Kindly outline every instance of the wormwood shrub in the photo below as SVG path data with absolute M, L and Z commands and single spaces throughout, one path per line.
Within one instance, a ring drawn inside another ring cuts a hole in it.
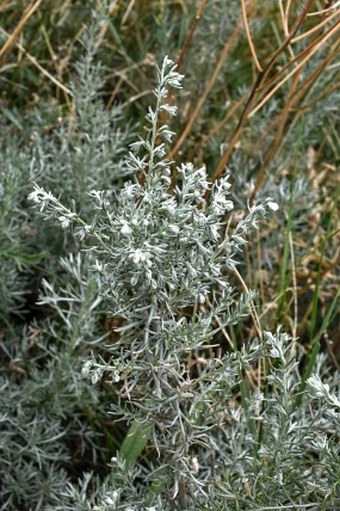
M 97 39 L 100 32 L 100 13 L 94 13 L 92 24 L 86 28 L 78 44 L 83 52 L 74 66 L 72 78 L 69 88 L 72 94 L 72 112 L 68 115 L 53 102 L 40 104 L 22 117 L 17 113 L 15 131 L 4 116 L 0 119 L 3 135 L 1 142 L 0 161 L 0 296 L 1 302 L 0 321 L 9 324 L 9 314 L 24 312 L 31 307 L 25 303 L 43 274 L 55 274 L 58 259 L 73 250 L 79 250 L 74 245 L 75 240 L 64 232 L 57 232 L 39 216 L 27 210 L 27 196 L 31 188 L 32 180 L 47 188 L 52 188 L 65 204 L 74 203 L 85 218 L 87 216 L 89 199 L 87 192 L 95 187 L 116 186 L 127 171 L 122 160 L 122 153 L 132 136 L 131 126 L 119 128 L 121 113 L 120 108 L 113 108 L 107 111 L 102 100 L 102 86 L 106 69 L 96 58 L 98 50 Z
M 234 205 L 227 197 L 230 185 L 226 176 L 211 184 L 204 168 L 196 169 L 188 162 L 177 168 L 176 178 L 171 172 L 171 164 L 165 158 L 165 145 L 174 135 L 159 119 L 162 111 L 174 116 L 176 108 L 166 102 L 169 87 L 181 88 L 181 78 L 171 60 L 165 58 L 161 67 L 157 69 L 156 108 L 149 107 L 147 136 L 132 144 L 126 164 L 132 176 L 119 192 L 94 190 L 89 192 L 93 214 L 83 218 L 76 209 L 67 207 L 51 193 L 36 185 L 29 197 L 44 218 L 72 231 L 83 250 L 98 292 L 116 326 L 112 338 L 93 343 L 93 356 L 83 355 L 82 377 L 96 387 L 106 388 L 111 400 L 110 415 L 113 420 L 126 422 L 131 427 L 120 449 L 112 452 L 111 472 L 102 482 L 86 473 L 78 484 L 69 482 L 45 509 L 57 510 L 162 510 L 336 509 L 340 505 L 338 454 L 338 434 L 340 403 L 335 394 L 337 375 L 329 373 L 324 359 L 320 359 L 302 394 L 296 343 L 278 329 L 275 333 L 262 332 L 253 305 L 254 293 L 240 293 L 230 285 L 230 276 L 236 273 L 237 257 L 245 243 L 244 237 L 268 211 L 279 208 L 270 198 L 248 208 L 248 214 L 231 230 L 228 217 Z M 59 303 L 73 307 L 73 293 L 65 288 L 62 298 L 46 281 L 43 302 L 52 304 L 72 335 L 76 314 L 66 315 Z M 233 343 L 227 329 L 249 314 L 249 308 L 257 325 L 258 338 L 250 340 L 245 332 Z M 90 318 L 97 303 L 89 301 L 85 309 Z
M 106 411 L 112 398 L 98 387 L 90 387 L 81 375 L 83 358 L 104 335 L 102 323 L 107 308 L 101 296 L 99 279 L 89 268 L 89 261 L 79 255 L 79 242 L 68 232 L 57 230 L 29 207 L 27 199 L 33 180 L 53 190 L 67 204 L 73 203 L 84 216 L 92 213 L 87 206 L 91 199 L 86 193 L 95 186 L 115 186 L 125 172 L 120 156 L 127 136 L 126 130 L 117 129 L 120 113 L 117 109 L 107 112 L 102 102 L 101 91 L 104 69 L 96 61 L 96 40 L 99 30 L 97 22 L 85 30 L 81 42 L 84 52 L 75 68 L 70 88 L 74 94 L 72 114 L 66 117 L 53 102 L 17 117 L 16 130 L 1 117 L 0 186 L 0 473 L 0 509 L 5 511 L 18 509 L 35 510 L 57 503 L 66 483 L 81 474 L 84 466 L 97 472 L 105 472 L 108 457 L 105 445 L 114 442 L 108 431 Z M 40 303 L 36 304 L 39 287 L 41 291 Z

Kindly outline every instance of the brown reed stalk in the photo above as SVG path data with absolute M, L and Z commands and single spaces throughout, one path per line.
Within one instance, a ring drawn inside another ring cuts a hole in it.
M 266 152 L 263 163 L 258 173 L 256 178 L 255 185 L 250 196 L 250 201 L 253 202 L 254 198 L 263 182 L 265 178 L 267 168 L 271 161 L 276 151 L 281 139 L 286 125 L 288 120 L 291 107 L 294 100 L 294 95 L 298 87 L 301 74 L 301 72 L 295 75 L 286 101 L 283 108 L 282 113 L 280 114 L 277 131 L 273 140 Z
M 71 90 L 62 83 L 50 73 L 38 62 L 36 58 L 29 53 L 18 41 L 14 41 L 14 43 L 17 47 L 33 65 L 59 88 L 65 93 L 70 96 L 72 96 Z M 10 38 L 10 34 L 7 31 L 0 27 L 0 32 Z
M 276 120 L 275 124 L 279 124 L 278 130 L 273 141 L 265 154 L 263 163 L 257 175 L 254 187 L 251 195 L 250 200 L 253 201 L 264 181 L 268 167 L 278 149 L 285 128 L 288 122 L 289 117 L 293 112 L 293 117 L 291 121 L 291 128 L 295 125 L 297 121 L 305 111 L 338 88 L 338 84 L 334 84 L 318 97 L 316 101 L 302 108 L 296 109 L 296 105 L 299 105 L 303 99 L 308 93 L 318 78 L 327 66 L 337 55 L 338 47 L 340 43 L 336 43 L 325 59 L 319 65 L 308 78 L 298 85 L 299 75 L 296 75 L 283 110 Z M 260 145 L 262 140 L 267 136 L 265 134 L 256 145 Z M 269 132 L 273 128 L 272 126 L 266 131 Z
M 290 108 L 291 114 L 294 113 L 294 117 L 291 121 L 291 125 L 295 125 L 295 118 L 296 116 L 300 117 L 300 114 L 310 107 L 315 105 L 322 99 L 339 88 L 337 83 L 328 88 L 313 102 L 298 109 L 296 107 L 307 95 L 321 74 L 330 63 L 337 55 L 338 47 L 340 43 L 336 43 L 330 50 L 327 55 L 312 73 L 299 84 L 299 88 L 294 97 Z M 252 148 L 252 154 L 256 153 L 258 147 L 262 147 L 263 142 L 278 124 L 282 115 L 282 112 L 272 120 L 263 134 Z
M 200 21 L 207 2 L 207 0 L 201 0 L 196 12 L 195 16 L 187 37 L 180 52 L 179 56 L 177 60 L 177 69 L 179 70 L 182 66 L 186 54 L 191 44 L 193 37 L 195 31 Z M 171 89 L 170 93 L 173 93 L 173 89 Z
M 213 180 L 217 179 L 222 175 L 231 155 L 240 136 L 251 109 L 257 98 L 259 89 L 265 82 L 266 77 L 272 69 L 280 55 L 282 54 L 289 45 L 305 19 L 314 0 L 308 0 L 294 24 L 288 37 L 283 42 L 274 52 L 261 73 L 260 71 L 252 87 L 247 101 L 241 114 L 239 122 L 235 129 L 230 141 L 219 162 L 213 176 Z
M 42 0 L 35 0 L 28 5 L 19 21 L 14 30 L 11 34 L 8 34 L 8 39 L 0 50 L 0 62 L 6 54 L 12 47 L 15 44 L 16 40 L 29 20 L 38 8 Z
M 241 21 L 239 21 L 232 33 L 225 43 L 221 51 L 213 72 L 209 79 L 205 89 L 202 95 L 199 99 L 185 127 L 171 151 L 168 156 L 172 160 L 190 133 L 192 129 L 194 122 L 202 108 L 207 98 L 216 82 L 217 79 L 225 61 L 230 50 L 233 46 L 239 33 L 241 26 Z
M 310 59 L 321 47 L 329 38 L 335 34 L 338 29 L 340 25 L 340 21 L 337 21 L 326 33 L 319 37 L 317 41 L 313 41 L 309 47 L 302 52 L 295 58 L 296 60 L 303 55 L 304 58 L 297 64 L 295 68 L 291 71 L 278 83 L 268 92 L 264 96 L 252 111 L 249 113 L 248 118 L 252 117 L 255 113 L 263 107 L 268 101 L 283 85 L 287 81 L 305 65 Z M 282 75 L 282 70 L 278 73 Z
M 241 6 L 242 16 L 245 28 L 247 38 L 252 56 L 256 67 L 259 72 L 262 72 L 263 70 L 260 63 L 256 53 L 255 47 L 252 39 L 249 25 L 248 20 L 245 2 L 245 0 L 241 0 Z
M 188 51 L 193 39 L 194 34 L 197 27 L 201 19 L 207 0 L 201 0 L 188 34 L 186 39 L 181 49 L 179 56 L 177 60 L 177 71 L 181 71 L 180 70 L 184 62 L 185 56 Z M 173 94 L 173 88 L 170 88 L 168 95 L 168 102 L 170 105 L 172 100 Z M 165 122 L 167 116 L 167 112 L 163 111 L 160 118 L 161 123 Z

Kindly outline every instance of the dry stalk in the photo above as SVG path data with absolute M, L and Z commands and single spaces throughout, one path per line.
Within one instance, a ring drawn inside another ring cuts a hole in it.
M 27 51 L 19 42 L 15 41 L 14 43 L 18 48 L 37 69 L 56 85 L 59 88 L 68 95 L 72 97 L 72 93 L 70 89 L 68 88 L 63 84 L 43 67 L 37 60 L 37 59 L 28 53 Z M 10 37 L 10 36 L 7 31 L 0 27 L 0 32 L 8 37 Z
M 276 151 L 281 139 L 286 125 L 288 121 L 289 115 L 294 98 L 299 82 L 300 77 L 300 73 L 297 73 L 294 77 L 288 96 L 278 120 L 279 125 L 277 131 L 273 140 L 266 152 L 263 163 L 257 175 L 255 185 L 250 196 L 250 200 L 253 201 L 255 196 L 256 195 L 264 180 L 265 179 L 266 171 Z
M 313 33 L 319 30 L 326 24 L 334 18 L 339 16 L 340 12 L 340 10 L 335 12 L 326 18 L 317 25 L 313 27 L 309 30 L 300 35 L 293 38 L 292 43 L 294 43 L 304 38 L 309 36 Z
M 6 33 L 8 35 L 8 39 L 0 50 L 0 62 L 6 54 L 12 47 L 15 44 L 16 40 L 31 17 L 38 8 L 42 0 L 34 0 L 26 9 L 14 30 L 10 35 Z
M 296 105 L 300 104 L 303 99 L 308 93 L 318 78 L 333 58 L 337 56 L 337 49 L 340 43 L 336 43 L 325 59 L 319 65 L 304 82 L 300 83 L 298 89 L 297 86 L 299 75 L 296 75 L 283 110 L 272 122 L 264 134 L 253 149 L 253 152 L 256 152 L 256 147 L 259 147 L 270 131 L 278 124 L 280 125 L 274 140 L 267 151 L 261 168 L 258 173 L 254 188 L 250 199 L 253 200 L 261 187 L 264 181 L 268 165 L 278 150 L 284 130 L 287 125 L 289 115 L 294 112 L 294 116 L 291 121 L 290 126 L 292 128 L 304 112 L 337 89 L 339 85 L 335 84 L 326 90 L 313 102 L 297 110 Z
M 96 43 L 98 47 L 102 45 L 104 39 L 105 39 L 108 28 L 108 24 L 106 22 L 105 24 L 102 28 L 98 38 L 97 43 Z M 113 1 L 109 8 L 109 12 L 108 13 L 109 17 L 113 17 L 118 11 L 119 5 L 119 0 L 113 0 Z
M 324 34 L 320 37 L 318 41 L 313 42 L 310 46 L 299 55 L 295 58 L 298 59 L 301 55 L 306 55 L 298 65 L 290 72 L 276 85 L 270 90 L 256 106 L 248 115 L 248 118 L 250 118 L 266 104 L 271 97 L 281 88 L 286 81 L 287 81 L 305 65 L 310 59 L 321 47 L 330 37 L 334 35 L 340 24 L 340 22 L 337 22 Z M 282 71 L 279 73 L 282 74 Z
M 220 160 L 213 176 L 213 180 L 217 179 L 222 175 L 243 129 L 243 127 L 248 117 L 250 111 L 257 98 L 259 89 L 265 82 L 267 76 L 275 64 L 278 58 L 285 50 L 289 45 L 305 19 L 309 9 L 314 0 L 308 0 L 302 11 L 296 20 L 289 35 L 273 54 L 261 73 L 260 71 L 252 87 L 247 101 L 245 105 L 238 124 L 227 147 Z
M 195 31 L 199 23 L 206 5 L 207 0 L 201 0 L 200 4 L 197 10 L 192 24 L 186 39 L 180 52 L 179 56 L 177 60 L 177 70 L 180 70 L 184 62 L 185 56 L 191 44 L 193 37 Z M 160 121 L 161 123 L 165 122 L 167 115 L 168 114 L 163 110 Z M 169 105 L 170 104 L 173 96 L 173 90 L 174 89 L 170 88 L 168 96 Z
M 289 25 L 288 21 L 289 7 L 290 2 L 288 2 L 286 11 L 283 7 L 283 5 L 282 0 L 279 0 L 279 9 L 282 22 L 283 32 L 286 38 L 289 36 Z M 288 46 L 288 50 L 290 54 L 292 59 L 295 57 L 291 44 Z
M 242 16 L 244 23 L 246 34 L 248 41 L 251 53 L 256 67 L 259 72 L 263 72 L 261 65 L 257 56 L 254 44 L 252 40 L 247 15 L 246 9 L 245 0 L 241 0 L 241 6 Z
M 191 131 L 195 120 L 196 119 L 206 100 L 216 82 L 217 78 L 229 52 L 233 45 L 239 33 L 241 26 L 241 22 L 239 21 L 231 35 L 225 43 L 213 72 L 210 78 L 202 95 L 199 99 L 184 129 L 178 139 L 175 145 L 171 151 L 168 155 L 169 159 L 173 159 Z

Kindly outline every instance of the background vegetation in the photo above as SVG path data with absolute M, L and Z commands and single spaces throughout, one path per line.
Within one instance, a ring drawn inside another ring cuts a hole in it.
M 90 190 L 110 190 L 113 197 L 119 193 L 131 170 L 125 157 L 132 142 L 146 133 L 145 112 L 154 101 L 155 67 L 167 54 L 178 63 L 178 71 L 185 75 L 184 88 L 175 95 L 170 88 L 168 102 L 178 105 L 178 116 L 170 121 L 164 111 L 160 122 L 168 121 L 176 136 L 166 148 L 168 158 L 177 163 L 191 161 L 199 169 L 204 163 L 213 182 L 227 170 L 232 184 L 231 196 L 236 207 L 228 223 L 232 229 L 245 219 L 246 207 L 270 197 L 280 206 L 278 212 L 250 234 L 239 258 L 238 273 L 230 276 L 231 284 L 241 291 L 255 290 L 253 314 L 228 327 L 220 345 L 225 352 L 264 331 L 276 331 L 278 323 L 294 340 L 292 350 L 300 352 L 300 390 L 322 359 L 327 377 L 333 379 L 339 367 L 339 186 L 338 85 L 339 7 L 336 1 L 288 1 L 202 0 L 198 1 L 127 0 L 101 1 L 3 0 L 0 4 L 1 153 L 0 158 L 0 336 L 1 381 L 0 509 L 96 509 L 85 501 L 90 493 L 106 494 L 101 485 L 110 470 L 107 464 L 126 438 L 127 422 L 114 423 L 108 414 L 115 392 L 106 382 L 92 387 L 80 372 L 92 352 L 108 360 L 107 342 L 116 343 L 120 336 L 113 329 L 122 326 L 120 318 L 109 312 L 102 290 L 88 259 L 80 257 L 81 240 L 71 231 L 54 228 L 26 200 L 36 182 L 89 222 L 93 214 Z M 247 502 L 231 509 L 247 509 Z M 141 459 L 148 458 L 147 447 Z

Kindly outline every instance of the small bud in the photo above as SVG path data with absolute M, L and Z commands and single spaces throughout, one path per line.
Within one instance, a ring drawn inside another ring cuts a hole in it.
M 191 462 L 191 466 L 192 472 L 193 474 L 197 474 L 199 471 L 199 465 L 197 457 L 193 457 Z
M 83 366 L 81 372 L 83 376 L 87 377 L 90 373 L 90 369 L 92 368 L 93 364 L 93 360 L 88 360 Z
M 131 230 L 130 226 L 125 222 L 122 227 L 120 231 L 122 233 L 120 234 L 126 235 L 130 235 L 132 231 Z
M 279 207 L 279 205 L 275 202 L 270 201 L 270 202 L 267 203 L 269 209 L 270 209 L 275 212 L 278 211 Z

